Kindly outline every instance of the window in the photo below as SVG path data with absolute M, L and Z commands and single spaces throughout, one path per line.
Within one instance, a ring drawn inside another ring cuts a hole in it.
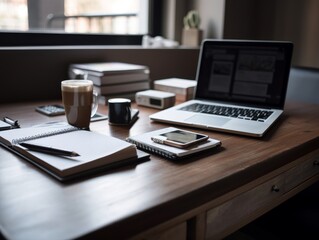
M 57 31 L 71 33 L 96 33 L 119 34 L 146 34 L 148 31 L 148 0 L 53 0 L 0 0 L 0 30 L 20 30 L 24 31 L 31 30 L 35 30 Z
M 0 29 L 3 30 L 27 30 L 28 28 L 28 17 L 27 0 L 10 0 L 8 1 L 4 0 L 0 0 Z

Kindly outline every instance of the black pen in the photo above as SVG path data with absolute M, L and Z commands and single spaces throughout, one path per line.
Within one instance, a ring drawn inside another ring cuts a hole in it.
M 20 127 L 18 121 L 19 120 L 14 120 L 8 117 L 4 117 L 3 120 L 5 122 L 11 125 L 12 128 L 19 128 Z
M 50 147 L 41 146 L 28 143 L 24 143 L 19 143 L 20 145 L 29 149 L 29 150 L 46 153 L 48 154 L 57 155 L 69 156 L 70 157 L 81 156 L 77 153 L 72 151 L 63 150 Z

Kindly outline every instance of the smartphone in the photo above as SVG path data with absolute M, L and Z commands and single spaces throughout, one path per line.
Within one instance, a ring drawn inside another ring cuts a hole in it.
M 156 142 L 157 143 L 164 144 L 180 148 L 186 148 L 192 145 L 194 145 L 204 141 L 207 141 L 209 137 L 206 135 L 194 132 L 179 129 L 173 131 L 161 134 L 160 135 L 151 137 L 152 141 Z

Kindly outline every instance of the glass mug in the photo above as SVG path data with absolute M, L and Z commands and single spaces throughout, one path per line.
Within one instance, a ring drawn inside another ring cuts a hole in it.
M 93 82 L 89 80 L 65 80 L 61 82 L 62 99 L 65 110 L 66 117 L 69 124 L 77 127 L 85 129 L 89 129 L 90 120 L 92 116 L 96 113 L 98 107 L 98 103 L 97 94 L 93 90 Z

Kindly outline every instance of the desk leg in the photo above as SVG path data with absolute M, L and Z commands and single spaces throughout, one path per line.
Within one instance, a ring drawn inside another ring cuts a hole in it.
M 186 239 L 195 240 L 203 240 L 205 239 L 206 227 L 206 212 L 203 212 L 187 221 L 187 234 L 188 238 Z

